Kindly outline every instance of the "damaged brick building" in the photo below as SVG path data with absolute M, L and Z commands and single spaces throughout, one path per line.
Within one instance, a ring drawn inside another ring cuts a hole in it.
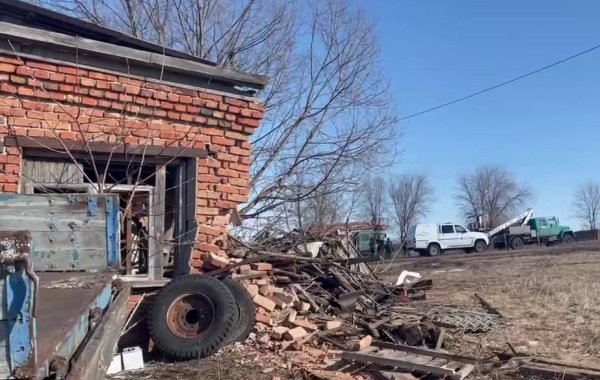
M 0 0 L 0 132 L 2 143 L 0 158 L 0 191 L 7 193 L 66 192 L 114 192 L 120 195 L 125 215 L 121 238 L 127 248 L 122 257 L 123 270 L 129 274 L 161 279 L 165 268 L 173 268 L 175 273 L 186 273 L 192 268 L 200 270 L 219 264 L 218 256 L 224 255 L 222 240 L 237 206 L 247 200 L 251 150 L 250 139 L 263 117 L 264 107 L 255 97 L 267 82 L 266 78 L 225 69 L 199 58 L 133 38 L 124 34 L 21 2 Z M 145 244 L 132 232 L 136 225 L 132 219 L 139 216 L 146 233 Z M 141 245 L 147 251 L 145 258 L 141 259 Z

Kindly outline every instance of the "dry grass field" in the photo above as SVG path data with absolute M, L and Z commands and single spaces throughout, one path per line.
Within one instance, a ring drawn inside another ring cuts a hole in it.
M 571 362 L 579 362 L 600 367 L 600 244 L 589 243 L 572 246 L 538 247 L 531 250 L 512 253 L 490 253 L 473 257 L 465 255 L 410 260 L 393 266 L 387 272 L 390 279 L 401 269 L 415 270 L 434 280 L 434 287 L 428 294 L 428 302 L 479 308 L 479 302 L 473 297 L 474 293 L 480 294 L 504 316 L 506 321 L 500 328 L 486 334 L 466 334 L 462 336 L 451 336 L 447 342 L 448 349 L 455 353 L 461 353 L 483 357 L 493 356 L 495 352 L 507 350 L 509 342 L 520 352 L 549 357 Z

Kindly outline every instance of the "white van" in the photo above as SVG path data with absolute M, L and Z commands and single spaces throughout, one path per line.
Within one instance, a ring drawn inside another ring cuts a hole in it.
M 479 232 L 471 232 L 462 225 L 454 223 L 446 223 L 444 224 L 419 224 L 410 226 L 408 233 L 406 245 L 407 248 L 418 252 L 422 255 L 435 256 L 441 254 L 444 250 L 459 249 L 464 249 L 468 252 L 484 252 L 487 248 L 489 244 L 489 238 L 486 234 Z

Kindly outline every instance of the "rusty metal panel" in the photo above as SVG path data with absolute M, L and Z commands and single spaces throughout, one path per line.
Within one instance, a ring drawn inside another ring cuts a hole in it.
M 36 271 L 89 270 L 103 270 L 108 268 L 108 261 L 107 257 L 110 245 L 107 241 L 107 198 L 111 195 L 67 194 L 46 194 L 42 195 L 8 194 L 0 194 L 0 231 L 29 231 L 32 238 L 32 259 Z

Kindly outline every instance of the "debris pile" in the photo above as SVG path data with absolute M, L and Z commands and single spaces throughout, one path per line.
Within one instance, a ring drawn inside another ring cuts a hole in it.
M 361 258 L 344 256 L 344 250 L 338 244 L 327 242 L 319 245 L 317 255 L 310 253 L 310 248 L 301 252 L 305 255 L 295 255 L 258 251 L 241 254 L 238 246 L 238 259 L 233 258 L 230 263 L 212 273 L 234 271 L 232 277 L 242 283 L 252 298 L 256 308 L 256 327 L 250 339 L 262 352 L 266 349 L 277 352 L 285 352 L 296 363 L 315 378 L 335 378 L 328 372 L 345 372 L 349 378 L 371 378 L 376 375 L 391 378 L 401 373 L 416 373 L 463 378 L 474 369 L 475 359 L 451 355 L 442 350 L 445 329 L 454 329 L 466 332 L 486 332 L 500 324 L 501 317 L 490 313 L 466 310 L 426 303 L 426 293 L 433 285 L 432 280 L 415 278 L 395 285 L 381 280 Z

